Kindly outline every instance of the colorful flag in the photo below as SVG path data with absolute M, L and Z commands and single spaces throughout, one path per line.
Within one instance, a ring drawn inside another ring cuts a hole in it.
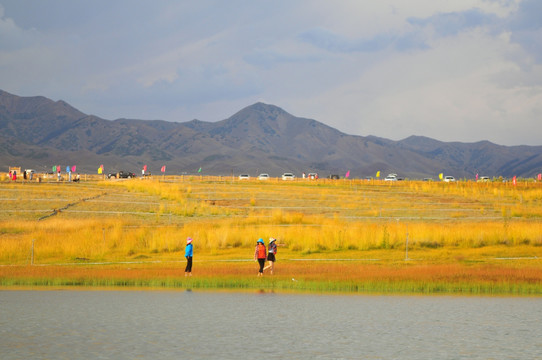
M 517 184 L 517 180 L 515 175 L 513 178 L 513 185 L 516 186 Z
M 72 172 L 76 172 L 76 165 L 72 166 L 71 170 Z
M 143 171 L 145 171 L 146 173 L 147 169 L 147 165 L 144 165 L 143 167 Z
M 165 173 L 166 169 L 166 168 L 165 164 L 163 167 L 162 165 L 161 172 Z
M 66 172 L 69 173 L 70 173 L 71 168 L 70 168 L 69 164 L 66 168 Z
M 439 175 L 439 179 L 442 180 L 443 180 L 443 173 L 440 173 Z
M 378 179 L 380 176 L 380 171 L 377 171 L 376 176 Z
M 198 173 L 201 173 L 202 169 L 201 166 L 198 171 Z
M 541 181 L 542 179 L 542 173 L 539 173 L 538 176 L 538 181 Z
M 345 175 L 345 178 L 349 178 L 350 172 L 350 171 L 349 169 Z
M 61 171 L 61 166 L 59 165 L 58 164 L 56 168 L 58 173 L 62 172 Z
M 56 165 L 52 167 L 52 171 L 53 173 L 56 172 Z
M 102 174 L 103 172 L 103 167 L 99 167 L 98 170 L 98 174 Z
M 476 181 L 478 181 L 479 175 L 477 172 L 476 177 Z

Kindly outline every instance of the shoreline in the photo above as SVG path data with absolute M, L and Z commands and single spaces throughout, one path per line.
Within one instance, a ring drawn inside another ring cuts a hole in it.
M 508 296 L 542 296 L 542 282 L 538 266 L 530 267 L 522 266 L 485 264 L 475 265 L 443 264 L 398 265 L 394 264 L 329 264 L 316 267 L 312 263 L 282 262 L 274 275 L 265 274 L 263 278 L 257 278 L 254 263 L 244 263 L 233 266 L 227 263 L 211 264 L 199 264 L 192 277 L 185 277 L 183 262 L 176 266 L 169 266 L 150 264 L 131 266 L 92 266 L 86 265 L 68 266 L 64 265 L 34 266 L 27 265 L 4 267 L 0 267 L 0 290 L 35 290 L 73 289 L 148 290 L 247 291 L 325 294 L 374 294 L 397 295 L 450 295 L 469 296 L 473 295 Z

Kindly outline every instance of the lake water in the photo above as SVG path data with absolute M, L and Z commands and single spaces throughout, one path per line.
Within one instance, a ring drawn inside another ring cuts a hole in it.
M 542 298 L 492 297 L 319 295 L 262 293 L 226 293 L 175 291 L 0 291 L 0 359 L 288 359 L 542 359 Z

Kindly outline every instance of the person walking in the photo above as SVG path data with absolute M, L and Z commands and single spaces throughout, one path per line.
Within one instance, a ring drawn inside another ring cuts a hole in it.
M 254 258 L 256 262 L 257 260 L 259 264 L 259 268 L 258 277 L 263 276 L 263 271 L 266 259 L 266 247 L 265 247 L 263 239 L 260 238 L 257 242 L 256 245 Z
M 192 239 L 193 238 L 188 237 L 187 240 L 185 250 L 185 256 L 187 260 L 187 264 L 185 268 L 185 276 L 192 276 L 191 272 L 192 272 L 193 249 Z
M 274 271 L 274 262 L 276 261 L 276 257 L 277 249 L 276 239 L 271 237 L 269 240 L 268 250 L 267 261 L 270 263 L 264 269 L 264 271 L 269 268 L 270 270 L 270 274 L 273 275 Z

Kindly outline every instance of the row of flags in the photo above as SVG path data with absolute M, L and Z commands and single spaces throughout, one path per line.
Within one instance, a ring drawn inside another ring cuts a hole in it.
M 67 166 L 65 172 L 68 173 L 76 172 L 76 165 L 72 165 L 74 166 Z M 60 173 L 62 168 L 61 167 L 60 165 L 56 165 L 52 166 L 52 172 L 55 173 Z
M 76 172 L 76 165 L 71 166 L 67 166 L 65 171 L 68 173 L 72 173 Z M 52 168 L 52 172 L 61 173 L 61 165 L 53 165 Z M 102 163 L 97 170 L 97 174 L 104 174 L 104 166 Z M 542 173 L 537 174 L 537 180 L 542 182 Z M 161 166 L 161 172 L 164 173 L 166 172 L 166 165 Z M 380 178 L 381 174 L 381 171 L 376 171 L 376 178 Z M 517 182 L 517 178 L 515 175 L 512 180 L 512 181 L 515 186 Z M 348 170 L 345 175 L 345 179 L 350 177 L 350 170 Z M 439 179 L 443 181 L 444 173 L 439 173 Z M 147 172 L 147 165 L 144 165 L 142 169 L 144 173 Z M 196 172 L 201 173 L 202 169 L 201 166 Z M 479 178 L 479 174 L 476 174 L 475 179 L 478 180 Z
M 102 163 L 97 170 L 98 175 L 99 174 L 103 174 L 104 172 L 104 166 Z M 164 173 L 166 172 L 166 165 L 163 165 L 161 168 L 161 172 Z M 142 169 L 144 173 L 146 173 L 148 168 L 147 165 L 144 165 Z M 197 172 L 201 174 L 202 168 L 200 167 Z M 75 165 L 73 168 L 75 169 Z M 72 171 L 75 172 L 75 170 Z M 55 171 L 54 169 L 53 171 Z
M 513 186 L 517 184 L 517 178 L 515 175 L 512 179 Z M 542 173 L 539 173 L 537 176 L 537 180 L 540 181 L 542 181 Z M 382 171 L 377 171 L 376 174 L 376 178 L 380 178 L 381 172 Z M 345 178 L 349 178 L 350 174 L 350 170 L 348 170 L 345 175 Z M 439 179 L 442 180 L 443 180 L 444 176 L 443 172 L 439 174 Z M 476 174 L 476 180 L 480 179 L 479 178 L 479 174 Z

